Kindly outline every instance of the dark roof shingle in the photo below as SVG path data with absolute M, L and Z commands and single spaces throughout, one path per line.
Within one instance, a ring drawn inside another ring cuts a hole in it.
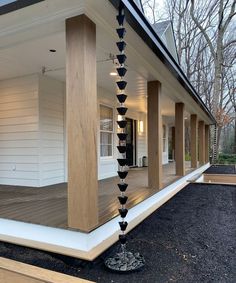
M 167 28 L 171 23 L 171 21 L 170 20 L 166 20 L 164 21 L 158 22 L 154 24 L 153 25 L 154 30 L 155 30 L 159 37 L 161 37 Z

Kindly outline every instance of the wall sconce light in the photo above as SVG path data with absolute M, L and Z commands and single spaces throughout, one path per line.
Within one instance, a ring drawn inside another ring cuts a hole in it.
M 113 71 L 111 71 L 110 74 L 110 76 L 117 76 L 118 75 L 117 72 Z
M 142 120 L 140 120 L 138 124 L 138 131 L 139 133 L 143 133 L 144 131 L 144 125 Z

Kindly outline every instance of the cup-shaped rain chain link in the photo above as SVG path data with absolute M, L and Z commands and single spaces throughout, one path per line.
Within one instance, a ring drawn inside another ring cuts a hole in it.
M 213 164 L 214 166 L 217 162 L 217 126 L 215 123 L 214 128 L 214 134 L 213 132 L 214 136 L 213 151 Z
M 125 102 L 127 98 L 125 91 L 128 82 L 124 78 L 127 71 L 125 64 L 127 58 L 124 52 L 126 45 L 124 39 L 126 32 L 124 25 L 125 17 L 123 6 L 121 4 L 119 11 L 119 13 L 116 18 L 120 27 L 116 29 L 119 39 L 119 40 L 116 44 L 118 49 L 120 53 L 116 56 L 119 64 L 116 70 L 120 78 L 116 83 L 117 85 L 117 99 L 118 103 L 117 112 L 121 118 L 117 123 L 119 127 L 119 131 L 117 134 L 119 140 L 119 144 L 117 147 L 119 154 L 119 158 L 117 159 L 119 167 L 118 174 L 120 181 L 118 184 L 118 187 L 120 191 L 118 198 L 120 205 L 119 212 L 121 219 L 119 222 L 120 230 L 119 240 L 121 245 L 120 252 L 116 253 L 113 257 L 110 257 L 105 260 L 105 265 L 110 269 L 114 271 L 121 272 L 128 272 L 137 270 L 144 266 L 145 261 L 143 257 L 138 253 L 134 253 L 127 251 L 126 244 L 127 240 L 125 232 L 129 223 L 125 219 L 127 215 L 128 211 L 126 205 L 128 198 L 125 194 L 127 189 L 128 185 L 125 181 L 128 174 L 127 168 L 126 149 L 126 140 L 127 136 L 126 129 L 127 122 L 125 116 L 128 109 L 125 105 Z

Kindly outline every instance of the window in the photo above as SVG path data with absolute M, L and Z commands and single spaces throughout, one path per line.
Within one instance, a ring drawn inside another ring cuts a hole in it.
M 166 127 L 167 126 L 163 125 L 163 152 L 166 152 Z
M 100 105 L 100 156 L 103 157 L 111 157 L 113 154 L 113 136 L 114 132 L 113 119 L 113 108 L 108 107 L 106 106 Z

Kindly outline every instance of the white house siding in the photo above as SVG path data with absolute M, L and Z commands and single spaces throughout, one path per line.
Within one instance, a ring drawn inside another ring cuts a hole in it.
M 65 84 L 54 79 L 50 78 L 46 76 L 39 76 L 39 121 L 40 143 L 40 185 L 43 186 L 59 183 L 65 182 L 65 144 L 64 133 L 65 129 L 64 124 L 64 111 L 65 89 Z
M 68 181 L 67 180 L 67 160 L 66 155 L 67 147 L 66 143 L 65 108 L 65 84 L 49 77 L 40 75 L 33 75 L 0 82 L 0 184 L 31 186 L 39 187 Z M 98 143 L 98 179 L 108 178 L 117 175 L 117 152 L 116 147 L 118 140 L 116 133 L 117 126 L 116 122 L 117 118 L 116 109 L 117 105 L 115 95 L 98 86 L 98 110 L 100 103 L 114 108 L 114 141 L 113 156 L 109 158 L 100 158 L 100 147 Z M 127 117 L 139 121 L 143 121 L 144 129 L 142 133 L 137 131 L 136 142 L 137 150 L 136 165 L 142 166 L 142 160 L 143 156 L 147 156 L 147 115 L 130 108 L 127 113 Z M 168 162 L 168 152 L 163 154 L 163 164 Z M 98 142 L 100 136 L 99 125 L 99 110 L 98 113 Z
M 38 77 L 35 75 L 30 76 L 0 81 L 0 184 L 13 185 L 35 186 L 39 186 L 39 156 L 38 115 Z

